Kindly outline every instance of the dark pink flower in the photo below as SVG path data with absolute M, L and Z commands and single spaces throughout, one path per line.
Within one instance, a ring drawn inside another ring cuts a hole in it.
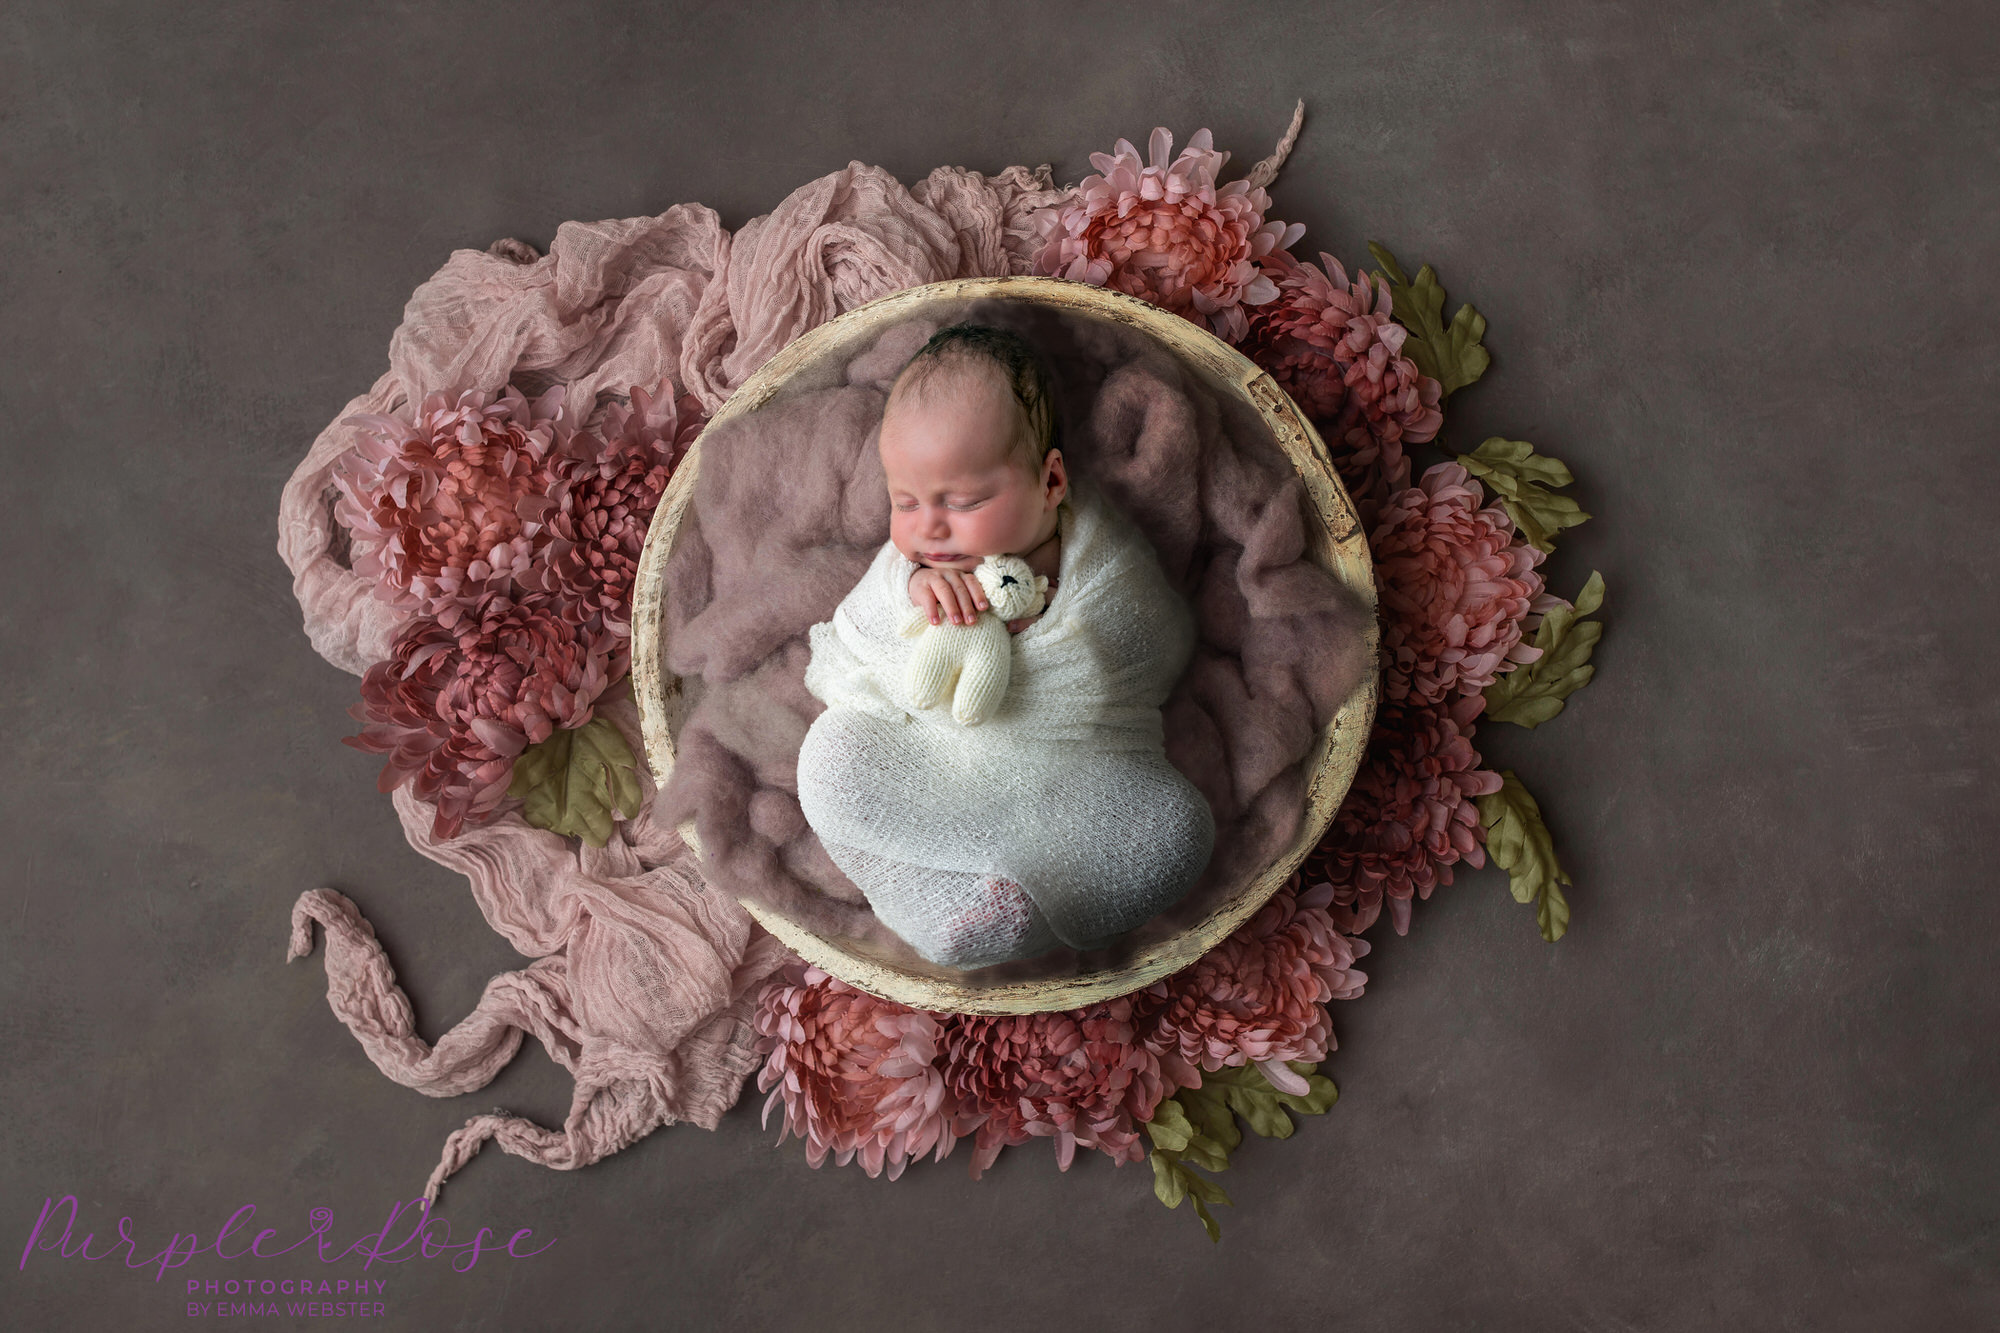
M 754 1022 L 765 1064 L 758 1078 L 758 1090 L 768 1092 L 764 1120 L 782 1099 L 785 1109 L 779 1141 L 789 1133 L 805 1141 L 810 1165 L 820 1167 L 830 1152 L 840 1166 L 858 1157 L 868 1176 L 899 1177 L 908 1162 L 932 1151 L 941 1160 L 955 1144 L 945 1082 L 935 1063 L 941 1034 L 937 1018 L 857 991 L 818 968 L 797 964 L 765 987 Z
M 506 592 L 529 567 L 535 544 L 521 510 L 524 502 L 540 496 L 549 484 L 542 463 L 567 430 L 563 417 L 564 388 L 558 386 L 531 403 L 510 386 L 496 398 L 480 391 L 429 395 L 410 422 L 372 413 L 348 419 L 364 431 L 361 442 L 335 466 L 332 476 L 340 495 L 335 515 L 353 536 L 352 568 L 375 581 L 375 593 L 386 601 L 433 615 L 450 626 L 488 590 Z
M 1442 387 L 1402 354 L 1408 331 L 1392 319 L 1392 295 L 1361 271 L 1352 280 L 1336 258 L 1322 251 L 1323 269 L 1280 250 L 1259 262 L 1277 289 L 1276 299 L 1251 308 L 1244 350 L 1291 394 L 1320 430 L 1349 489 L 1366 510 L 1376 511 L 1387 494 L 1409 486 L 1409 467 L 1403 444 L 1433 440 L 1442 423 Z
M 1386 704 L 1378 714 L 1367 755 L 1327 835 L 1300 869 L 1308 884 L 1331 886 L 1335 920 L 1342 931 L 1358 933 L 1374 924 L 1386 899 L 1395 931 L 1407 934 L 1413 898 L 1427 898 L 1436 884 L 1451 884 L 1454 863 L 1484 866 L 1484 832 L 1473 797 L 1498 791 L 1501 777 L 1481 767 L 1483 761 L 1472 745 L 1474 720 L 1485 704 L 1482 696 L 1471 694 L 1441 705 Z
M 1389 496 L 1370 537 L 1379 589 L 1385 697 L 1392 702 L 1438 703 L 1453 694 L 1480 692 L 1511 665 L 1533 662 L 1541 653 L 1521 637 L 1557 599 L 1547 593 L 1537 568 L 1544 554 L 1517 537 L 1511 517 L 1499 506 L 1484 507 L 1484 490 L 1458 463 L 1441 463 L 1427 470 L 1419 483 Z
M 1085 178 L 1067 198 L 1040 211 L 1034 220 L 1042 242 L 1033 271 L 1119 290 L 1176 313 L 1234 343 L 1248 329 L 1242 308 L 1274 299 L 1277 288 L 1258 270 L 1258 262 L 1298 239 L 1304 228 L 1266 220 L 1269 194 L 1241 179 L 1218 189 L 1215 178 L 1230 154 L 1214 150 L 1209 130 L 1196 131 L 1181 154 L 1169 162 L 1173 136 L 1157 127 L 1149 138 L 1149 164 L 1141 164 L 1136 146 L 1120 138 L 1113 154 L 1093 153 L 1090 160 L 1099 173 Z
M 1100 1150 L 1120 1163 L 1143 1160 L 1147 1151 L 1141 1129 L 1166 1091 L 1157 1058 L 1137 1039 L 1131 999 L 1120 999 L 1074 1011 L 999 1017 L 948 1016 L 945 1021 L 945 1077 L 956 1099 L 958 1131 L 976 1135 L 972 1173 L 976 1179 L 1004 1147 L 1035 1137 L 1053 1137 L 1060 1168 L 1067 1170 L 1078 1146 Z
M 436 803 L 435 835 L 455 838 L 466 821 L 488 816 L 504 800 L 515 756 L 559 729 L 580 727 L 591 719 L 595 699 L 609 683 L 608 667 L 615 648 L 610 630 L 587 631 L 565 620 L 546 597 L 491 594 L 461 615 L 454 629 L 430 618 L 418 618 L 398 637 L 389 660 L 373 665 L 363 676 L 361 700 L 349 712 L 366 726 L 345 744 L 388 757 L 377 784 L 385 792 L 411 782 L 417 795 Z
M 551 594 L 565 617 L 590 628 L 611 627 L 621 638 L 621 658 L 613 664 L 613 678 L 622 675 L 638 561 L 652 516 L 674 468 L 704 424 L 698 401 L 688 395 L 675 402 L 669 382 L 656 397 L 634 385 L 629 404 L 612 404 L 597 429 L 577 432 L 548 457 L 548 493 L 523 499 L 519 509 L 537 545 L 533 561 L 518 577 L 524 585 Z
M 1304 1080 L 1285 1066 L 1287 1061 L 1321 1062 L 1335 1045 L 1324 1004 L 1360 995 L 1367 977 L 1352 965 L 1370 950 L 1367 943 L 1340 935 L 1328 910 L 1334 891 L 1325 884 L 1301 892 L 1297 876 L 1248 922 L 1192 965 L 1141 993 L 1140 1010 L 1148 1047 L 1160 1055 L 1163 1071 L 1176 1086 L 1200 1086 L 1200 1072 L 1255 1063 L 1275 1087 L 1303 1095 L 1308 1089 Z

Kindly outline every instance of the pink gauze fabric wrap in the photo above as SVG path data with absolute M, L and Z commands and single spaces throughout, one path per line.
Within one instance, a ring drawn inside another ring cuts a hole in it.
M 360 412 L 406 414 L 432 391 L 569 384 L 573 405 L 671 378 L 712 412 L 773 353 L 820 322 L 904 287 L 952 278 L 1027 273 L 1034 240 L 1028 214 L 1061 196 L 1044 168 L 1011 167 L 994 177 L 945 166 L 908 191 L 884 170 L 857 162 L 808 184 L 731 236 L 710 208 L 682 203 L 655 217 L 562 225 L 546 257 L 517 240 L 459 252 L 413 294 L 390 346 L 390 369 L 320 434 L 282 492 L 278 538 L 314 649 L 355 675 L 387 657 L 406 619 L 347 566 L 347 537 L 333 517 L 332 470 L 359 438 L 346 419 Z M 330 1003 L 383 1073 L 428 1095 L 453 1096 L 488 1084 L 531 1032 L 577 1080 L 572 1109 L 561 1132 L 504 1114 L 476 1116 L 448 1141 L 427 1196 L 491 1137 L 507 1151 L 559 1169 L 586 1165 L 677 1119 L 714 1127 L 754 1063 L 750 1015 L 759 986 L 788 956 L 730 897 L 707 886 L 678 834 L 652 818 L 653 786 L 642 773 L 643 809 L 598 850 L 529 826 L 513 810 L 443 843 L 430 838 L 431 812 L 404 788 L 393 799 L 411 846 L 466 875 L 485 918 L 533 963 L 492 980 L 476 1009 L 432 1046 L 423 1042 L 372 929 L 352 901 L 328 888 L 305 892 L 294 905 L 289 958 L 310 951 L 312 921 L 325 931 Z M 630 697 L 599 707 L 643 753 Z

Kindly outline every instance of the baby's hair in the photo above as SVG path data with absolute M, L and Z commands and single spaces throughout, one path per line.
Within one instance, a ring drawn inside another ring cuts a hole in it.
M 892 393 L 917 391 L 944 374 L 983 362 L 997 368 L 1023 411 L 1033 464 L 1038 467 L 1057 443 L 1052 379 L 1034 344 L 1018 333 L 982 324 L 957 324 L 940 329 L 910 359 L 898 375 Z

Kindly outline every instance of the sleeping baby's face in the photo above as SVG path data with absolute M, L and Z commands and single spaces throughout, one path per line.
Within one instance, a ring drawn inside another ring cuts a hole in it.
M 1057 528 L 1057 509 L 1067 490 L 1063 461 L 1056 449 L 1036 463 L 1023 413 L 1000 374 L 968 366 L 932 378 L 916 393 L 893 392 L 880 429 L 879 446 L 891 503 L 891 540 L 906 558 L 931 567 L 971 569 L 983 555 L 1026 554 L 1049 539 Z

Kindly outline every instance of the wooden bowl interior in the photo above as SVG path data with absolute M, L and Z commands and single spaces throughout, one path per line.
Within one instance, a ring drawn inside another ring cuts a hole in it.
M 1249 404 L 1300 477 L 1317 524 L 1309 525 L 1309 556 L 1374 608 L 1375 590 L 1366 536 L 1318 436 L 1279 385 L 1234 349 L 1187 321 L 1135 299 L 1084 284 L 1037 278 L 969 279 L 908 289 L 846 313 L 812 330 L 776 355 L 736 392 L 710 422 L 710 428 L 759 408 L 781 389 L 836 382 L 847 362 L 894 324 L 934 314 L 951 316 L 968 301 L 991 298 L 1047 303 L 1070 315 L 1137 328 L 1166 347 L 1214 394 Z M 1271 897 L 1325 832 L 1358 767 L 1375 710 L 1377 682 L 1371 671 L 1322 730 L 1305 762 L 1310 775 L 1304 816 L 1292 841 L 1264 871 L 1237 884 L 1195 925 L 1138 952 L 1118 967 L 1091 973 L 979 986 L 954 969 L 882 955 L 859 940 L 814 933 L 764 904 L 744 901 L 754 918 L 803 958 L 862 990 L 917 1008 L 988 1015 L 1066 1009 L 1130 993 L 1190 964 L 1236 929 Z M 676 735 L 698 698 L 698 682 L 684 682 L 664 669 L 664 574 L 700 469 L 700 440 L 679 467 L 652 521 L 634 592 L 633 672 L 649 765 L 662 784 L 674 764 Z M 1367 650 L 1372 661 L 1377 633 L 1369 615 Z M 681 833 L 700 852 L 692 825 Z

